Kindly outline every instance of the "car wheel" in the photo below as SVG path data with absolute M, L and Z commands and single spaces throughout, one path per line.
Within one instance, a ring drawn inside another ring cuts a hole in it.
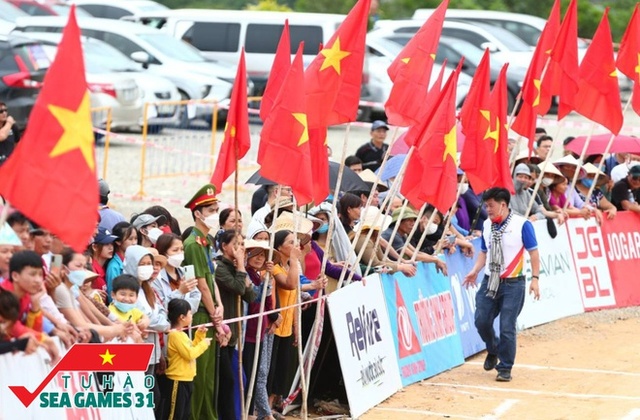
M 181 105 L 179 110 L 180 114 L 178 125 L 179 128 L 189 128 L 190 124 L 190 121 L 188 117 L 187 106 L 188 105 Z M 180 90 L 179 91 L 181 101 L 186 101 L 190 100 L 190 97 L 184 92 Z

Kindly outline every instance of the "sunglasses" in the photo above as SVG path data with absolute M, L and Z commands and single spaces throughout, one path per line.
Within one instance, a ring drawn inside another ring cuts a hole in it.
M 7 113 L 8 111 L 8 109 L 6 108 L 2 108 L 4 109 L 0 109 L 0 113 Z
M 640 175 L 636 175 L 632 176 L 632 179 L 635 181 L 640 181 Z

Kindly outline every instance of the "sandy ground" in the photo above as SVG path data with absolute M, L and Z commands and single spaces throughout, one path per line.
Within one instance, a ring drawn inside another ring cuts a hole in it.
M 640 419 L 640 337 L 640 308 L 627 308 L 585 314 L 561 320 L 521 332 L 518 337 L 518 349 L 516 363 L 512 372 L 513 380 L 509 383 L 495 382 L 495 372 L 485 372 L 482 367 L 485 353 L 474 356 L 461 366 L 424 381 L 409 386 L 366 414 L 361 419 L 372 420 L 401 418 L 405 420 L 438 418 L 471 419 Z

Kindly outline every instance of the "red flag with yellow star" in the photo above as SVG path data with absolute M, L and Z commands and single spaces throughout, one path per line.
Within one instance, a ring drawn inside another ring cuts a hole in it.
M 548 66 L 541 85 L 542 95 L 541 100 L 550 101 L 551 97 L 557 95 L 559 103 L 557 116 L 559 120 L 575 109 L 575 98 L 578 88 L 579 73 L 577 39 L 578 32 L 577 17 L 577 0 L 571 0 L 552 49 Z M 541 104 L 539 115 L 542 110 L 548 111 L 549 103 Z
M 85 70 L 80 40 L 80 33 L 75 16 L 75 5 L 72 9 L 54 60 L 45 77 L 42 89 L 31 113 L 25 134 L 12 154 L 0 169 L 0 194 L 14 206 L 35 222 L 49 230 L 78 252 L 84 251 L 95 230 L 98 219 L 99 197 L 89 94 L 85 77 Z
M 606 8 L 600 23 L 580 65 L 580 76 L 575 103 L 575 110 L 585 117 L 606 127 L 614 134 L 619 133 L 623 123 L 623 118 L 618 80 L 613 48 L 613 43 L 608 18 L 608 8 Z
M 261 134 L 261 148 L 263 152 L 258 158 L 258 162 L 261 166 L 259 171 L 262 176 L 281 185 L 289 185 L 292 189 L 298 204 L 303 205 L 310 203 L 313 198 L 313 183 L 311 169 L 310 147 L 309 142 L 310 136 L 305 106 L 304 85 L 304 73 L 302 59 L 303 43 L 301 43 L 276 99 L 274 105 L 265 122 Z
M 427 95 L 433 66 L 439 42 L 445 15 L 449 0 L 443 0 L 442 2 L 397 56 L 388 69 L 388 74 L 393 82 L 393 86 L 385 106 L 385 111 L 390 124 L 401 126 L 410 126 L 421 122 L 421 111 Z
M 322 128 L 310 129 L 309 134 L 310 138 L 309 142 L 310 148 L 311 168 L 313 188 L 313 203 L 321 203 L 328 197 L 330 188 L 329 183 L 329 161 L 327 141 L 327 128 Z
M 371 0 L 358 0 L 343 22 L 305 71 L 304 78 L 309 128 L 315 129 L 355 121 L 357 116 L 362 80 L 362 76 L 365 52 L 365 41 Z
M 221 191 L 223 182 L 236 170 L 237 162 L 244 157 L 250 148 L 251 142 L 248 116 L 247 85 L 247 80 L 244 47 L 241 52 L 240 59 L 232 92 L 226 126 L 224 133 L 224 139 L 219 152 L 215 168 L 210 181 L 216 188 L 216 191 Z
M 462 62 L 450 76 L 441 92 L 439 103 L 424 126 L 424 128 L 409 162 L 401 188 L 401 192 L 416 208 L 420 208 L 425 202 L 432 204 L 441 212 L 447 212 L 456 200 L 457 191 L 457 164 L 456 121 L 455 115 L 456 107 L 456 86 Z
M 490 54 L 488 48 L 484 53 L 475 73 L 467 96 L 460 112 L 460 121 L 465 138 L 464 145 L 460 158 L 460 168 L 465 171 L 474 192 L 479 193 L 489 188 L 495 176 L 495 169 L 493 163 L 495 154 L 494 150 L 497 146 L 500 120 L 490 106 Z
M 494 169 L 494 175 L 490 187 L 499 187 L 506 188 L 511 194 L 515 194 L 507 147 L 508 145 L 508 137 L 507 120 L 508 116 L 507 109 L 507 83 L 506 78 L 507 74 L 508 62 L 502 68 L 498 78 L 491 92 L 490 101 L 490 112 L 495 116 L 496 120 L 495 127 L 498 131 L 494 146 L 491 150 L 491 164 Z
M 281 87 L 285 76 L 291 64 L 291 48 L 290 33 L 288 19 L 286 19 L 283 29 L 276 51 L 265 89 L 261 99 L 260 110 L 260 117 L 264 123 L 272 108 L 276 97 Z
M 101 343 L 91 344 L 79 343 L 73 345 L 69 350 L 42 381 L 35 391 L 31 392 L 23 386 L 8 386 L 27 408 L 54 377 L 60 372 L 80 371 L 97 372 L 131 371 L 143 371 L 147 369 L 154 346 L 149 343 L 136 344 L 130 343 Z
M 532 150 L 535 139 L 535 130 L 538 115 L 544 115 L 548 112 L 551 102 L 551 96 L 542 97 L 541 86 L 542 74 L 558 34 L 560 27 L 560 0 L 555 0 L 548 19 L 540 36 L 533 55 L 531 63 L 524 79 L 521 94 L 521 106 L 511 128 L 516 132 L 529 140 L 529 150 Z
M 639 6 L 637 3 L 621 41 L 617 56 L 616 65 L 619 70 L 633 81 L 632 106 L 635 112 L 640 115 L 640 23 Z

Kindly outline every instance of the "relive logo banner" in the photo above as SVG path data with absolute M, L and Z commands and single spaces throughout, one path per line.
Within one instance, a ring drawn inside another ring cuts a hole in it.
M 394 341 L 390 327 L 379 275 L 375 274 L 366 277 L 366 286 L 361 282 L 355 282 L 330 294 L 327 299 L 333 331 L 352 417 L 358 417 L 402 388 L 394 347 Z

